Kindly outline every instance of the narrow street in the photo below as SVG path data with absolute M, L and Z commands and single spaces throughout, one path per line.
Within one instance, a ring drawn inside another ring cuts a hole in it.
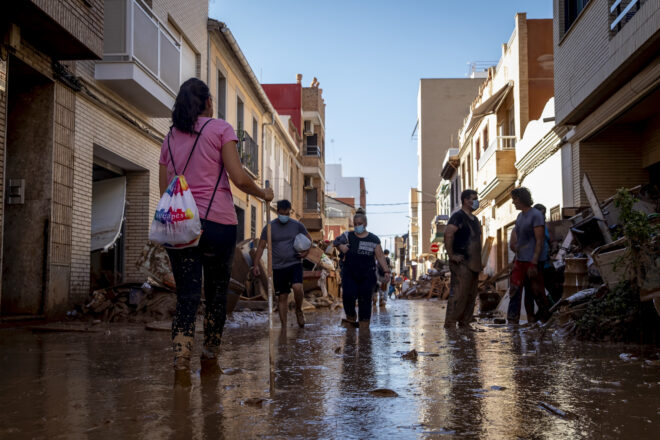
M 150 439 L 177 438 L 208 439 L 231 438 L 573 438 L 652 438 L 660 423 L 660 369 L 655 348 L 636 346 L 584 344 L 549 336 L 537 342 L 534 332 L 480 322 L 477 332 L 447 332 L 443 329 L 444 301 L 395 301 L 375 313 L 370 335 L 339 327 L 340 312 L 309 313 L 305 329 L 290 327 L 285 337 L 275 337 L 275 397 L 268 392 L 268 330 L 265 324 L 226 328 L 220 364 L 225 374 L 206 376 L 194 373 L 189 389 L 174 389 L 169 332 L 147 331 L 141 326 L 99 324 L 104 329 L 96 333 L 39 333 L 24 329 L 0 330 L 0 408 L 0 438 L 139 438 Z M 383 388 L 396 392 L 399 397 L 380 397 L 370 392 Z M 419 354 L 416 360 L 402 359 L 401 355 L 415 348 Z M 197 359 L 192 369 L 200 370 Z

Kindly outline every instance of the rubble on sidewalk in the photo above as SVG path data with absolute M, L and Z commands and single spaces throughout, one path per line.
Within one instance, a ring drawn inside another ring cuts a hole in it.
M 81 320 L 109 322 L 137 322 L 141 323 L 171 320 L 174 315 L 176 306 L 175 283 L 166 249 L 149 241 L 137 262 L 137 267 L 144 276 L 146 281 L 142 283 L 127 283 L 96 290 L 90 296 L 89 301 L 66 314 L 69 320 Z M 256 312 L 267 311 L 268 289 L 268 278 L 266 272 L 266 254 L 258 263 L 261 267 L 261 275 L 257 278 L 253 275 L 252 268 L 258 240 L 248 239 L 237 244 L 232 265 L 232 272 L 227 297 L 227 312 L 230 317 L 235 310 L 242 312 Z M 312 270 L 304 271 L 305 310 L 310 311 L 319 308 L 335 308 L 340 301 L 340 278 L 333 255 L 328 255 L 315 245 L 311 257 L 304 261 Z M 198 314 L 203 314 L 203 300 Z

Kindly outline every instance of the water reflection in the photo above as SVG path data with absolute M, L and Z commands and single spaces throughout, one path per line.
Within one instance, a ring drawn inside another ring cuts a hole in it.
M 306 329 L 289 328 L 287 333 L 275 335 L 275 396 L 269 396 L 268 331 L 265 326 L 227 329 L 220 362 L 228 375 L 192 374 L 189 389 L 174 389 L 168 333 L 146 332 L 140 327 L 112 328 L 109 334 L 38 334 L 25 330 L 2 330 L 0 339 L 0 438 L 76 438 L 99 437 L 151 439 L 285 438 L 656 438 L 659 415 L 660 368 L 646 358 L 624 361 L 618 357 L 621 352 L 640 352 L 639 347 L 595 345 L 536 338 L 532 333 L 487 325 L 482 333 L 444 332 L 442 303 L 396 301 L 374 316 L 371 333 L 337 327 L 339 314 L 323 313 L 310 314 Z M 395 398 L 373 397 L 370 390 L 389 387 L 400 395 Z M 539 407 L 541 400 L 568 413 L 564 418 Z M 403 360 L 400 355 L 414 347 L 420 353 L 417 361 Z

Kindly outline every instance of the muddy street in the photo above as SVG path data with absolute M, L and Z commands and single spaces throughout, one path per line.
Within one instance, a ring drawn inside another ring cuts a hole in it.
M 528 332 L 482 323 L 477 332 L 446 332 L 443 328 L 444 302 L 393 301 L 375 314 L 370 335 L 339 327 L 339 312 L 308 314 L 308 325 L 303 329 L 291 327 L 275 338 L 275 396 L 269 396 L 267 326 L 263 324 L 227 327 L 220 362 L 225 374 L 205 376 L 194 373 L 190 389 L 174 389 L 169 333 L 128 326 L 109 326 L 96 333 L 39 333 L 24 329 L 9 329 L 0 331 L 0 438 L 191 438 L 196 439 L 247 438 L 652 438 L 660 423 L 660 364 L 648 358 L 658 350 L 653 347 L 584 344 L 551 338 L 538 341 Z M 414 349 L 418 357 L 403 355 Z M 192 369 L 199 371 L 198 355 Z

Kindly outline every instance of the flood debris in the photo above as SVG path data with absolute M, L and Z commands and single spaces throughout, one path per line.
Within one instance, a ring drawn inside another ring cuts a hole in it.
M 377 397 L 392 398 L 397 397 L 400 395 L 398 393 L 390 389 L 384 388 L 376 388 L 378 389 L 371 390 L 370 393 L 372 396 Z
M 241 401 L 241 405 L 248 406 L 258 407 L 262 407 L 268 400 L 264 398 L 260 397 L 251 397 Z
M 542 401 L 539 401 L 538 404 L 541 408 L 551 413 L 560 417 L 565 418 L 567 417 L 567 413 L 546 402 Z
M 402 359 L 407 360 L 416 361 L 418 358 L 418 352 L 414 349 L 411 350 L 405 353 L 401 356 Z

